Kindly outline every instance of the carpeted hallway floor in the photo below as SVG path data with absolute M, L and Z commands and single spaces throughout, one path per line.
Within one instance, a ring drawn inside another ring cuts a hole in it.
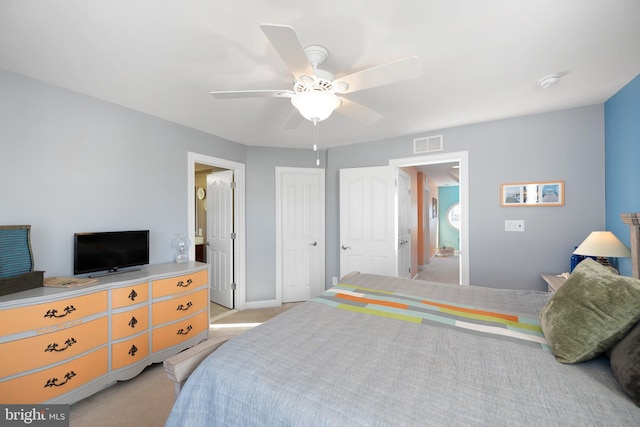
M 433 257 L 430 263 L 421 267 L 421 270 L 416 278 L 418 280 L 433 281 L 443 283 L 459 284 L 460 282 L 459 267 L 460 257 L 456 255 L 457 256 L 440 256 Z

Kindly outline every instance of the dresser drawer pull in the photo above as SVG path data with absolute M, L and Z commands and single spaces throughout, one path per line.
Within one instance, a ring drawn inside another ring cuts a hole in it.
M 132 346 L 128 353 L 130 355 L 133 357 L 135 357 L 136 352 L 137 354 L 138 348 L 134 345 L 132 345 Z
M 44 351 L 47 352 L 61 352 L 65 350 L 78 342 L 72 337 L 65 341 L 66 346 L 63 348 L 58 348 L 60 344 L 54 343 L 50 343 Z
M 134 302 L 138 295 L 136 291 L 133 288 L 128 296 L 128 300 L 129 299 Z
M 194 328 L 190 325 L 185 329 L 187 330 L 180 328 L 177 332 L 178 335 L 186 335 Z
M 138 322 L 138 321 L 133 315 L 132 317 L 128 324 L 131 328 L 135 328 Z
M 188 279 L 185 284 L 184 280 L 183 282 L 182 280 L 178 282 L 176 286 L 181 287 L 186 287 L 190 286 L 193 282 L 192 279 Z
M 61 318 L 66 316 L 72 312 L 76 310 L 76 308 L 72 305 L 65 307 L 64 311 L 65 313 L 61 315 L 57 315 L 58 311 L 57 309 L 49 309 L 44 316 L 46 318 Z
M 53 386 L 59 387 L 64 385 L 74 377 L 77 375 L 74 371 L 70 371 L 65 374 L 64 379 L 65 377 L 65 381 L 61 383 L 58 383 L 58 378 L 50 378 L 44 386 L 45 388 L 50 387 L 55 387 Z
M 177 306 L 176 310 L 179 311 L 186 311 L 190 309 L 192 307 L 193 303 L 190 301 L 185 305 L 181 304 Z

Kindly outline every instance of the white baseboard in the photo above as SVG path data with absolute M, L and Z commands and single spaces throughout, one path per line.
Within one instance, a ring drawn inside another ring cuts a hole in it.
M 245 305 L 245 309 L 253 309 L 266 308 L 279 307 L 282 305 L 280 301 L 273 299 L 275 300 L 266 300 L 260 301 L 246 302 Z

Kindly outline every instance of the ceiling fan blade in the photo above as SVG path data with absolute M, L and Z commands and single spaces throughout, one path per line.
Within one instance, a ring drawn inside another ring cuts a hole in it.
M 315 76 L 314 70 L 308 59 L 303 46 L 298 37 L 294 28 L 286 25 L 260 24 L 261 28 L 275 49 L 281 57 L 289 69 L 296 80 L 305 75 L 311 77 Z
M 341 93 L 350 93 L 379 86 L 386 85 L 419 77 L 422 73 L 422 69 L 421 62 L 418 57 L 414 56 L 397 61 L 373 67 L 345 76 L 335 79 L 334 86 L 338 83 L 345 83 L 349 86 Z
M 288 98 L 292 97 L 295 93 L 289 90 L 244 90 L 240 91 L 214 91 L 210 92 L 211 95 L 219 99 L 240 98 L 272 97 L 283 97 Z
M 284 122 L 281 127 L 282 130 L 289 130 L 294 129 L 300 126 L 300 125 L 304 119 L 295 107 L 290 113 L 287 118 Z
M 341 104 L 336 111 L 337 112 L 366 125 L 370 125 L 380 120 L 384 116 L 360 104 L 345 98 L 341 98 Z

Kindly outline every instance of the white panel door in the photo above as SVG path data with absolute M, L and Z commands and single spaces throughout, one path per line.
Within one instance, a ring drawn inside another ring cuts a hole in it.
M 324 170 L 316 168 L 277 168 L 277 195 L 278 205 L 277 214 L 279 242 L 279 268 L 277 274 L 282 284 L 281 291 L 282 302 L 290 302 L 305 301 L 324 292 L 324 250 Z
M 397 240 L 398 250 L 398 277 L 411 278 L 411 236 L 410 232 L 411 216 L 411 206 L 410 191 L 411 185 L 410 176 L 402 170 L 398 169 L 398 236 Z
M 227 170 L 207 175 L 207 258 L 210 264 L 210 295 L 211 301 L 229 308 L 234 308 L 233 271 L 234 266 L 233 231 L 233 170 Z
M 397 276 L 396 211 L 396 168 L 391 166 L 340 169 L 340 277 L 354 271 L 392 276 Z

